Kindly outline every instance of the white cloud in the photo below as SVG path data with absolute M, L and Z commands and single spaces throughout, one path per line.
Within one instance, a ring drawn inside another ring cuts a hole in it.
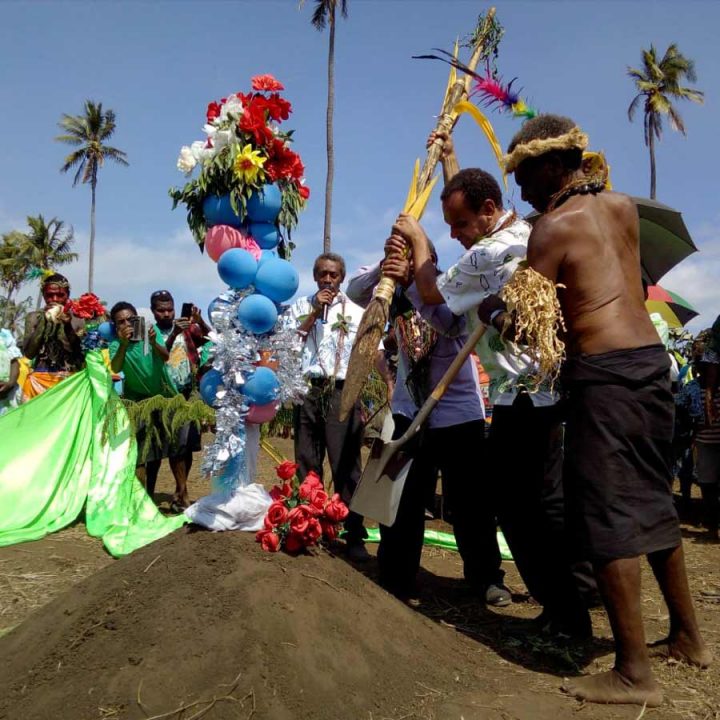
M 688 329 L 695 332 L 711 325 L 720 313 L 720 216 L 715 222 L 702 224 L 692 236 L 699 250 L 681 263 L 661 279 L 660 285 L 668 290 L 676 292 L 692 304 L 700 315 L 688 324 Z

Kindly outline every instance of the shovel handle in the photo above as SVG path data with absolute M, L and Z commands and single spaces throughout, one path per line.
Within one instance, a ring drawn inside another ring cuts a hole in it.
M 444 394 L 475 346 L 485 333 L 487 326 L 479 324 L 471 334 L 434 389 L 404 434 L 392 444 L 397 448 L 404 444 L 418 431 Z

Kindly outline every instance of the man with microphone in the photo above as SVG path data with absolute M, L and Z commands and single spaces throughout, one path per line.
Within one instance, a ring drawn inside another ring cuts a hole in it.
M 294 437 L 295 459 L 299 466 L 298 473 L 301 480 L 312 470 L 323 478 L 323 462 L 327 451 L 334 488 L 348 505 L 361 474 L 360 453 L 364 430 L 358 401 L 344 422 L 339 420 L 340 402 L 352 347 L 364 310 L 351 301 L 340 289 L 346 273 L 346 266 L 342 257 L 334 253 L 322 253 L 314 262 L 313 273 L 318 289 L 313 295 L 299 298 L 290 308 L 290 315 L 304 341 L 302 372 L 310 387 L 302 405 L 294 407 Z M 348 558 L 361 563 L 370 558 L 364 546 L 365 531 L 362 517 L 351 511 L 345 523 Z

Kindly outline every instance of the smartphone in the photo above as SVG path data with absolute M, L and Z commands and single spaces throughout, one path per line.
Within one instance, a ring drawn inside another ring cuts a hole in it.
M 192 315 L 193 307 L 193 303 L 185 302 L 182 306 L 180 318 L 191 319 Z
M 130 340 L 135 342 L 140 341 L 144 341 L 145 337 L 145 318 L 140 316 L 136 316 L 131 319 L 133 332 Z

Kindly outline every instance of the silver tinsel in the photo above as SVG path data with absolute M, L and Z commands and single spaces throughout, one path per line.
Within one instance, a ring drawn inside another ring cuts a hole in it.
M 260 360 L 260 351 L 270 351 L 272 358 L 278 361 L 277 374 L 280 384 L 277 400 L 281 403 L 300 401 L 308 389 L 301 372 L 302 339 L 297 335 L 295 323 L 290 318 L 288 308 L 282 308 L 272 332 L 257 335 L 247 332 L 237 320 L 237 311 L 242 300 L 253 292 L 253 287 L 242 291 L 227 291 L 222 293 L 210 319 L 215 329 L 212 339 L 215 344 L 213 367 L 223 375 L 224 391 L 218 392 L 216 404 L 216 432 L 214 442 L 205 449 L 202 465 L 203 472 L 212 475 L 214 489 L 230 491 L 245 482 L 245 445 L 246 441 L 245 422 L 249 409 L 246 397 L 241 393 L 242 382 L 256 369 L 254 363 Z

